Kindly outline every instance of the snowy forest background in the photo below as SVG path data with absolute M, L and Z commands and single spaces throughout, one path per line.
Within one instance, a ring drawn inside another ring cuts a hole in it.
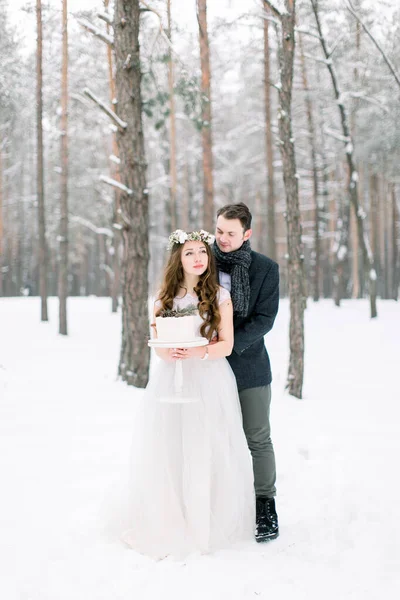
M 268 254 L 267 235 L 268 214 L 267 203 L 269 177 L 273 178 L 275 190 L 275 249 L 281 272 L 281 294 L 287 295 L 285 202 L 281 159 L 277 142 L 277 40 L 273 18 L 269 23 L 271 121 L 274 138 L 273 172 L 269 173 L 266 156 L 265 59 L 262 1 L 227 1 L 209 4 L 209 24 L 215 209 L 228 202 L 246 201 L 255 215 L 253 248 Z M 292 112 L 302 223 L 306 287 L 309 297 L 332 297 L 339 246 L 344 275 L 342 297 L 363 297 L 366 293 L 366 279 L 357 238 L 354 215 L 350 214 L 349 239 L 340 240 L 348 210 L 345 154 L 338 109 L 318 39 L 310 1 L 297 2 L 297 31 Z M 85 10 L 78 10 L 71 1 L 69 19 L 69 90 L 68 109 L 69 295 L 111 295 L 120 253 L 120 240 L 114 212 L 114 189 L 100 179 L 113 175 L 113 127 L 109 118 L 84 93 L 85 87 L 109 105 L 110 89 L 106 44 L 81 26 L 83 18 L 105 33 L 107 25 L 97 14 L 105 9 L 102 0 L 83 3 Z M 375 258 L 379 297 L 397 299 L 399 283 L 400 88 L 380 53 L 342 0 L 318 3 L 327 43 L 334 48 L 333 60 L 350 120 L 359 182 L 359 201 L 365 212 L 365 224 Z M 0 1 L 0 242 L 1 259 L 0 296 L 18 296 L 25 286 L 38 295 L 38 252 L 35 90 L 36 86 L 35 3 Z M 149 4 L 161 17 L 164 31 L 155 12 L 144 12 L 141 19 L 142 94 L 150 211 L 150 282 L 156 282 L 165 258 L 166 238 L 171 229 L 170 200 L 170 137 L 166 1 L 154 0 Z M 177 192 L 177 225 L 185 229 L 203 227 L 203 188 L 202 179 L 200 66 L 198 32 L 194 1 L 191 14 L 188 3 L 171 2 L 172 35 L 175 77 Z M 57 295 L 60 211 L 60 176 L 61 2 L 43 2 L 43 103 L 45 218 L 49 261 L 48 294 Z M 385 0 L 375 3 L 365 0 L 352 4 L 392 64 L 400 65 L 400 9 L 395 0 Z M 310 133 L 310 113 L 315 129 Z M 320 266 L 316 276 L 316 255 Z

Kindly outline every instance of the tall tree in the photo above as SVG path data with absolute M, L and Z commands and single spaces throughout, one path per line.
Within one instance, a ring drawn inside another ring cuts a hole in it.
M 360 294 L 359 269 L 359 244 L 357 226 L 357 220 L 353 205 L 351 205 L 350 224 L 350 234 L 352 246 L 352 261 L 351 265 L 352 271 L 352 298 L 358 298 Z M 360 60 L 361 28 L 360 23 L 357 22 L 355 34 L 356 38 L 356 63 L 353 72 L 355 91 L 358 92 L 359 74 L 358 64 Z M 357 123 L 357 107 L 359 102 L 356 98 L 352 104 L 351 117 L 351 132 L 353 138 L 357 137 L 356 127 Z
M 290 354 L 287 387 L 290 394 L 298 398 L 302 398 L 303 377 L 304 369 L 304 313 L 305 303 L 302 237 L 300 217 L 298 186 L 298 179 L 296 167 L 294 140 L 292 130 L 292 109 L 293 68 L 295 51 L 295 0 L 284 0 L 284 8 L 278 9 L 270 0 L 264 0 L 266 4 L 280 21 L 279 59 L 280 73 L 278 118 L 279 126 L 280 146 L 283 168 L 283 175 L 286 197 L 287 244 L 288 250 L 288 276 L 290 307 Z
M 146 387 L 148 380 L 150 355 L 147 341 L 149 333 L 148 322 L 148 278 L 149 244 L 148 193 L 146 186 L 146 167 L 142 118 L 141 71 L 139 38 L 140 22 L 139 0 L 116 0 L 114 12 L 114 46 L 116 62 L 116 87 L 118 115 L 127 126 L 118 129 L 117 138 L 120 160 L 120 173 L 122 189 L 120 200 L 120 214 L 123 221 L 122 237 L 123 241 L 122 286 L 122 338 L 119 368 L 119 376 L 129 384 L 139 387 Z
M 67 0 L 62 0 L 62 59 L 61 94 L 61 180 L 60 207 L 59 257 L 58 287 L 59 303 L 59 333 L 65 335 L 68 333 L 67 326 L 67 306 L 68 284 L 68 11 Z
M 392 241 L 392 285 L 391 298 L 397 301 L 400 281 L 400 247 L 399 243 L 400 231 L 400 212 L 396 204 L 396 195 L 395 186 L 394 182 L 391 186 L 391 201 L 392 223 L 392 229 L 391 233 Z
M 3 254 L 3 233 L 4 229 L 3 224 L 3 161 L 2 157 L 3 147 L 3 141 L 0 135 L 0 259 Z M 3 281 L 2 264 L 0 261 L 0 296 L 4 295 L 3 294 Z
M 305 94 L 305 99 L 310 147 L 311 163 L 312 167 L 314 218 L 314 243 L 315 263 L 313 287 L 313 297 L 314 301 L 318 301 L 320 296 L 320 260 L 321 250 L 320 227 L 319 190 L 317 154 L 313 104 L 309 87 L 305 58 L 303 44 L 302 35 L 299 35 L 299 42 L 300 56 L 303 87 Z
M 210 60 L 207 20 L 207 0 L 196 0 L 197 4 L 197 16 L 199 28 L 200 57 L 201 65 L 201 93 L 202 115 L 202 138 L 203 160 L 203 191 L 204 213 L 204 227 L 209 230 L 213 230 L 214 214 L 213 163 L 212 128 L 211 123 L 212 116 L 211 105 L 211 83 Z
M 112 239 L 112 283 L 111 287 L 112 305 L 112 312 L 117 312 L 118 306 L 118 297 L 120 290 L 120 262 L 119 258 L 120 234 L 118 227 L 114 227 L 114 235 Z M 116 101 L 115 79 L 113 61 L 113 53 L 112 44 L 106 43 L 107 52 L 108 72 L 109 82 L 110 104 L 112 107 Z M 111 175 L 116 181 L 120 182 L 118 145 L 115 132 L 112 133 L 112 146 L 114 159 L 111 164 Z M 114 194 L 113 217 L 113 223 L 118 223 L 119 207 L 119 190 L 115 187 Z M 107 36 L 112 36 L 110 23 L 107 20 L 106 25 Z M 104 6 L 106 13 L 107 18 L 108 16 L 109 0 L 104 0 Z
M 36 93 L 37 133 L 37 190 L 38 212 L 38 227 L 39 239 L 38 254 L 39 276 L 39 289 L 41 300 L 41 321 L 48 321 L 47 300 L 47 256 L 46 237 L 45 214 L 44 189 L 43 156 L 43 128 L 42 124 L 43 108 L 42 83 L 43 79 L 42 74 L 42 48 L 43 44 L 42 27 L 42 5 L 41 0 L 37 0 L 36 7 L 37 33 L 37 47 L 36 58 L 37 72 Z
M 168 80 L 170 107 L 170 113 L 169 117 L 170 125 L 170 137 L 169 141 L 170 159 L 170 227 L 171 231 L 177 229 L 177 216 L 178 212 L 177 207 L 177 169 L 176 146 L 176 125 L 175 108 L 174 85 L 174 67 L 171 43 L 172 45 L 172 33 L 171 10 L 171 0 L 167 0 L 167 14 L 168 26 L 167 35 L 170 42 L 168 49 Z
M 376 296 L 376 272 L 374 262 L 374 258 L 364 226 L 364 220 L 365 216 L 359 205 L 358 196 L 358 181 L 359 177 L 356 168 L 354 160 L 354 145 L 349 126 L 349 122 L 346 109 L 343 100 L 336 72 L 333 65 L 332 56 L 333 51 L 328 48 L 322 29 L 318 6 L 318 0 L 311 0 L 311 4 L 313 9 L 318 31 L 320 43 L 324 54 L 325 62 L 330 75 L 337 105 L 340 113 L 340 118 L 342 130 L 342 139 L 345 145 L 345 152 L 348 171 L 347 201 L 344 212 L 347 216 L 346 220 L 343 220 L 343 230 L 348 232 L 349 224 L 349 216 L 350 204 L 352 205 L 357 218 L 357 226 L 359 239 L 363 254 L 365 269 L 369 276 L 370 313 L 372 318 L 377 317 Z M 343 246 L 339 247 L 338 254 L 343 250 L 347 253 L 347 247 Z M 348 240 L 348 233 L 346 237 Z
M 271 59 L 270 54 L 269 25 L 269 21 L 267 17 L 270 15 L 270 10 L 266 7 L 263 0 L 261 1 L 264 7 L 263 23 L 264 45 L 264 82 L 265 104 L 265 138 L 268 180 L 267 185 L 267 255 L 274 260 L 276 260 L 276 250 L 275 205 L 275 189 L 274 180 L 273 149 L 271 103 L 270 63 Z

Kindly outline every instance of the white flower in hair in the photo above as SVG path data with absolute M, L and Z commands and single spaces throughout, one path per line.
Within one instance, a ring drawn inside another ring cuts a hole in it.
M 200 234 L 202 238 L 202 242 L 203 241 L 210 245 L 211 244 L 215 241 L 215 236 L 204 230 L 200 230 Z
M 181 229 L 176 229 L 169 237 L 168 244 L 168 248 L 170 251 L 175 244 L 183 244 L 187 241 L 200 241 L 209 244 L 209 245 L 213 243 L 215 239 L 215 236 L 204 230 L 190 232 L 189 234 Z
M 188 237 L 188 234 L 182 230 L 177 230 L 177 232 L 179 232 L 178 236 L 180 245 L 181 244 L 183 244 L 187 241 Z

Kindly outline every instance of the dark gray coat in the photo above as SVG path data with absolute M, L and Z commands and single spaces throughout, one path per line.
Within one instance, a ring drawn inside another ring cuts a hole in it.
M 248 317 L 234 317 L 234 345 L 232 354 L 227 359 L 236 377 L 238 390 L 264 386 L 270 384 L 272 380 L 270 361 L 264 342 L 264 336 L 272 329 L 279 305 L 279 265 L 264 255 L 251 251 L 252 261 L 249 268 L 250 290 L 251 290 Z

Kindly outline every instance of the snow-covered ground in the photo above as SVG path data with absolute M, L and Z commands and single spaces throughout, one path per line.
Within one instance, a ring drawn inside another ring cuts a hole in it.
M 140 555 L 107 537 L 104 531 L 104 499 L 111 497 L 126 475 L 129 457 L 131 425 L 140 391 L 116 381 L 121 315 L 111 315 L 109 299 L 79 298 L 69 299 L 69 337 L 58 336 L 57 299 L 50 299 L 50 323 L 40 324 L 38 298 L 0 299 L 0 597 L 6 600 L 189 600 L 249 600 L 253 598 L 310 600 L 379 599 L 391 600 L 400 597 L 400 487 L 399 478 L 400 440 L 399 432 L 400 400 L 400 303 L 379 301 L 379 319 L 370 321 L 367 301 L 346 301 L 339 310 L 329 301 L 309 305 L 306 315 L 306 362 L 304 399 L 300 402 L 284 393 L 288 353 L 288 303 L 283 300 L 274 330 L 266 337 L 274 372 L 272 422 L 279 477 L 277 502 L 281 535 L 276 541 L 262 545 L 250 543 L 211 555 L 191 557 L 182 563 L 169 559 L 158 562 Z

